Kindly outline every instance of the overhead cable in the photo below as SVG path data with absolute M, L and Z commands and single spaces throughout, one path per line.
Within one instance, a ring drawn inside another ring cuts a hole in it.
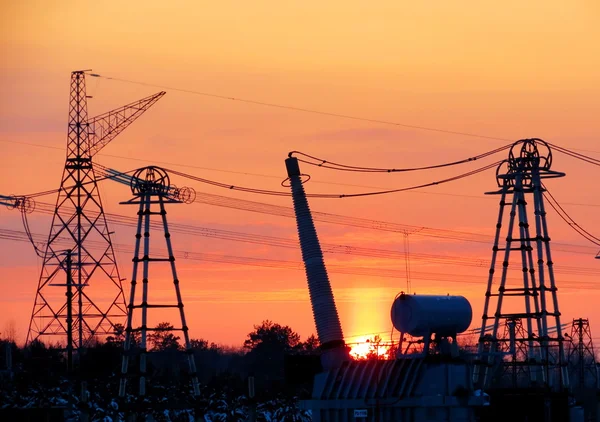
M 485 152 L 481 154 L 456 161 L 427 166 L 403 168 L 386 168 L 366 167 L 354 166 L 337 163 L 317 157 L 298 151 L 292 151 L 288 154 L 290 158 L 296 155 L 307 158 L 309 159 L 296 158 L 301 162 L 306 164 L 324 168 L 343 171 L 356 172 L 379 173 L 409 172 L 414 171 L 428 170 L 442 168 L 467 163 L 484 158 L 508 149 L 514 144 L 509 144 L 490 151 Z
M 549 142 L 546 143 L 551 146 L 556 150 L 566 155 L 596 166 L 600 166 L 600 159 L 595 158 L 584 154 L 578 153 L 574 151 Z
M 330 194 L 324 193 L 306 194 L 307 197 L 325 199 L 338 199 L 354 197 L 360 197 L 396 193 L 424 188 L 444 184 L 471 176 L 496 167 L 502 162 L 500 160 L 477 169 L 441 180 L 413 186 L 395 189 L 349 194 Z M 291 196 L 291 192 L 278 191 L 268 190 L 238 186 L 210 180 L 170 169 L 164 169 L 169 173 L 202 183 L 227 189 L 251 193 L 279 196 Z
M 587 240 L 595 245 L 600 246 L 600 238 L 596 237 L 586 230 L 579 225 L 564 209 L 542 183 L 543 190 L 545 190 L 544 195 L 550 205 L 556 212 L 562 220 L 566 222 L 574 231 Z
M 297 241 L 288 238 L 262 235 L 228 230 L 210 228 L 187 224 L 175 223 L 170 225 L 171 232 L 186 235 L 197 236 L 215 239 L 282 248 L 291 249 L 298 249 Z M 399 260 L 403 259 L 403 252 L 397 250 L 370 248 L 357 246 L 323 243 L 322 247 L 324 253 L 351 255 L 382 259 L 390 259 Z M 489 266 L 489 260 L 473 257 L 466 257 L 426 253 L 411 252 L 411 259 L 420 260 L 430 263 L 435 263 L 451 265 L 476 267 L 480 268 Z M 112 225 L 116 224 L 121 226 L 135 228 L 138 222 L 135 217 L 116 214 L 106 213 L 106 219 Z M 584 268 L 558 265 L 561 272 L 576 275 L 595 276 L 598 271 L 594 268 Z M 53 205 L 45 203 L 38 203 L 35 212 L 53 214 Z M 555 245 L 555 249 L 570 252 L 588 255 L 591 253 L 586 250 L 579 252 L 571 248 L 562 248 Z M 160 224 L 156 222 L 150 222 L 153 230 L 161 228 Z M 94 217 L 98 214 L 90 214 Z
M 120 78 L 101 75 L 97 73 L 87 73 L 90 77 L 95 77 L 127 83 L 150 87 L 160 88 L 169 91 L 176 91 L 191 94 L 214 98 L 245 103 L 275 108 L 302 112 L 354 120 L 414 129 L 457 135 L 487 139 L 493 140 L 510 141 L 510 139 L 492 136 L 481 135 L 465 132 L 447 130 L 443 129 L 402 123 L 391 121 L 354 116 L 345 114 L 321 111 L 307 108 L 261 101 L 205 92 L 142 82 Z
M 225 255 L 187 251 L 174 251 L 175 256 L 182 259 L 268 268 L 274 268 L 303 271 L 304 267 L 302 261 L 296 261 L 229 255 Z M 405 275 L 404 271 L 397 269 L 377 268 L 361 266 L 357 267 L 333 263 L 328 265 L 328 272 L 347 275 L 368 276 L 399 279 Z M 481 284 L 483 279 L 478 275 L 457 274 L 453 273 L 419 272 L 411 272 L 411 277 L 416 280 L 447 282 L 462 284 Z M 21 231 L 0 228 L 0 239 L 28 242 L 27 235 Z M 566 280 L 561 284 L 565 288 L 596 290 L 600 289 L 595 283 L 572 280 Z M 120 244 L 113 244 L 115 251 L 123 253 L 132 253 L 132 247 Z M 103 248 L 102 242 L 88 241 L 88 247 L 92 249 Z M 73 240 L 65 236 L 54 240 L 58 243 L 68 245 Z M 39 243 L 43 243 L 44 236 L 40 234 L 32 234 L 32 238 Z M 517 277 L 508 279 L 508 281 L 518 281 Z M 156 252 L 166 254 L 164 249 Z

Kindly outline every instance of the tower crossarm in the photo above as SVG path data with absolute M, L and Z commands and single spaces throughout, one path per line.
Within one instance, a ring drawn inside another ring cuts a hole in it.
M 100 164 L 96 164 L 96 171 L 99 176 L 130 186 L 141 186 L 147 182 L 134 175 L 120 172 L 120 171 L 106 167 Z M 189 187 L 183 187 L 179 188 L 174 185 L 169 184 L 165 189 L 164 194 L 165 198 L 176 201 L 180 201 L 188 204 L 195 201 L 196 193 L 194 189 Z M 0 195 L 0 201 L 3 199 Z
M 121 107 L 102 114 L 88 120 L 89 152 L 89 156 L 92 157 L 111 141 L 134 121 L 159 100 L 166 92 L 162 91 L 147 97 Z

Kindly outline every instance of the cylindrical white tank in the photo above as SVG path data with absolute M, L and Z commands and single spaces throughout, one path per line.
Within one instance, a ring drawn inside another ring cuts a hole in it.
M 411 295 L 401 294 L 394 302 L 391 309 L 391 318 L 394 328 L 401 332 L 417 337 L 429 336 L 433 333 L 443 336 L 452 336 L 464 332 L 469 326 L 472 319 L 472 307 L 466 298 L 462 296 Z

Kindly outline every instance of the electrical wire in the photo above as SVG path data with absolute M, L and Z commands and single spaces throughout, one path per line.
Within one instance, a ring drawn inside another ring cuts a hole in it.
M 297 155 L 308 158 L 313 161 L 298 158 L 298 161 L 311 165 L 323 168 L 353 172 L 381 173 L 406 172 L 428 170 L 442 168 L 471 162 L 482 159 L 511 148 L 514 144 L 509 144 L 490 151 L 460 160 L 456 161 L 450 162 L 427 166 L 406 168 L 385 168 L 365 167 L 353 166 L 337 163 L 310 155 L 299 151 L 292 151 L 287 155 L 290 157 Z
M 361 121 L 395 126 L 428 131 L 479 138 L 484 139 L 506 141 L 513 142 L 515 139 L 457 131 L 453 131 L 444 129 L 415 125 L 413 125 L 379 119 L 375 119 L 338 113 L 328 112 L 300 107 L 279 104 L 217 94 L 200 91 L 149 83 L 121 78 L 106 76 L 97 73 L 85 72 L 88 76 L 143 86 L 158 88 L 166 90 L 203 96 L 264 106 L 302 112 L 329 116 Z M 600 151 L 587 150 L 579 149 L 581 151 L 598 152 Z
M 600 166 L 600 159 L 597 159 L 584 154 L 578 153 L 574 151 L 560 146 L 549 142 L 546 143 L 551 146 L 558 151 L 566 155 L 596 166 Z
M 503 161 L 498 161 L 474 170 L 441 180 L 413 186 L 402 188 L 360 193 L 348 194 L 328 194 L 324 193 L 310 194 L 306 194 L 307 197 L 314 198 L 337 199 L 355 197 L 360 197 L 396 193 L 424 188 L 443 184 L 469 177 L 498 166 Z M 181 172 L 171 169 L 164 169 L 169 173 L 195 181 L 206 184 L 230 190 L 235 190 L 250 193 L 270 195 L 281 196 L 291 196 L 291 192 L 276 191 L 253 188 L 243 187 L 210 180 Z
M 35 198 L 52 194 L 58 193 L 62 188 L 54 189 L 23 195 L 12 195 L 12 197 L 16 197 Z M 119 177 L 119 175 L 109 174 L 102 175 L 104 176 L 97 177 L 93 180 L 81 183 L 81 186 L 92 184 L 106 180 L 114 180 Z M 125 172 L 118 172 L 122 175 L 134 174 L 137 169 L 133 169 Z M 62 187 L 66 191 L 75 188 L 75 186 L 69 186 L 67 187 Z
M 245 243 L 297 250 L 298 245 L 296 240 L 278 237 L 252 234 L 227 230 L 215 229 L 180 223 L 170 223 L 170 229 L 172 233 Z M 345 245 L 322 243 L 321 247 L 325 254 L 333 254 L 350 255 L 381 259 L 402 260 L 404 256 L 403 251 L 361 247 Z M 489 268 L 489 260 L 485 259 L 447 255 L 411 252 L 411 259 L 428 263 L 449 265 L 465 267 Z M 555 265 L 555 269 L 562 274 L 566 274 L 586 276 L 597 276 L 597 268 L 585 268 L 569 266 Z M 105 213 L 107 223 L 133 228 L 137 227 L 137 218 L 117 214 Z M 46 203 L 38 203 L 34 211 L 53 216 L 54 210 L 54 205 Z M 396 277 L 405 277 L 406 273 L 399 273 L 395 270 L 386 274 Z M 151 229 L 160 230 L 162 226 L 157 222 L 151 222 Z M 98 212 L 90 212 L 89 217 L 97 218 Z M 585 251 L 581 254 L 589 255 L 589 251 Z M 74 212 L 74 208 L 65 208 Z M 413 272 L 411 268 L 410 273 L 412 279 Z
M 600 239 L 581 227 L 564 209 L 558 202 L 545 186 L 542 183 L 542 187 L 544 190 L 543 196 L 560 217 L 564 221 L 576 232 L 581 236 L 590 242 L 596 245 L 596 246 L 600 246 Z
M 34 240 L 29 226 L 27 217 L 27 213 L 25 209 L 21 209 L 21 215 L 24 228 L 28 239 L 33 247 L 35 252 L 38 257 L 43 258 L 44 258 L 44 254 L 42 250 L 39 248 Z
M 220 172 L 250 176 L 254 176 L 275 179 L 280 179 L 280 176 L 255 173 L 243 172 L 198 166 L 194 165 L 161 161 L 151 160 L 132 157 L 128 157 L 100 152 L 98 156 L 115 158 L 133 161 L 148 163 L 183 167 L 203 170 Z M 437 192 L 413 191 L 411 192 L 417 194 L 436 195 L 468 198 L 481 199 L 486 199 L 482 196 Z M 370 188 L 379 188 L 379 187 L 364 185 L 313 180 L 312 183 L 319 184 L 343 186 L 349 187 Z M 63 148 L 59 147 L 30 143 L 13 141 L 0 139 L 0 142 L 4 142 L 35 147 L 54 149 L 63 151 Z M 567 202 L 562 204 L 577 206 L 594 207 L 600 207 L 600 204 L 578 203 Z M 51 190 L 46 192 L 52 193 Z M 93 164 L 98 165 L 98 163 Z
M 491 241 L 493 235 L 427 227 L 423 226 L 416 226 L 335 214 L 312 211 L 313 219 L 320 222 L 359 228 L 396 233 L 402 233 L 408 232 L 414 235 L 430 237 L 454 241 L 463 241 L 486 244 Z M 221 207 L 263 214 L 295 219 L 294 208 L 253 201 L 238 199 L 220 195 L 197 192 L 195 203 Z M 557 242 L 553 242 L 554 250 L 578 254 L 591 254 L 597 251 L 588 247 Z M 54 209 L 54 205 L 37 201 L 38 206 L 45 208 L 46 212 L 52 214 Z M 200 229 L 196 226 L 189 226 L 192 230 Z M 339 248 L 348 248 L 340 245 Z M 125 216 L 119 216 L 123 218 L 130 218 Z M 479 265 L 484 265 L 482 260 Z M 201 229 L 207 231 L 211 229 Z
M 377 119 L 368 118 L 337 113 L 322 111 L 306 108 L 261 101 L 211 93 L 187 89 L 135 81 L 121 78 L 105 76 L 97 73 L 85 73 L 89 76 L 99 78 L 150 87 L 158 88 L 170 91 L 174 91 L 197 95 L 214 98 L 263 106 L 281 109 L 348 119 L 358 121 L 389 125 L 448 134 L 465 136 L 485 139 L 507 141 L 511 141 L 511 139 L 502 138 L 493 136 L 488 136 L 458 131 L 454 131 L 430 127 L 402 123 Z
M 190 260 L 201 261 L 267 268 L 275 268 L 300 271 L 304 271 L 304 264 L 300 261 L 294 261 L 218 254 L 176 250 L 173 252 L 175 257 Z M 402 270 L 355 266 L 349 266 L 345 264 L 327 264 L 328 272 L 340 274 L 399 279 L 405 275 Z M 412 272 L 411 276 L 415 279 L 425 281 L 446 282 L 470 285 L 485 285 L 484 277 L 477 275 L 469 275 L 452 273 L 420 272 Z M 561 284 L 562 288 L 569 289 L 600 290 L 596 283 L 572 280 L 564 280 Z M 28 235 L 21 231 L 0 228 L 0 239 L 29 242 Z M 114 251 L 133 255 L 133 247 L 121 244 L 113 244 Z M 86 242 L 87 248 L 103 250 L 106 248 L 106 243 L 91 240 Z M 52 243 L 68 245 L 73 244 L 73 239 L 66 237 L 56 237 Z M 32 234 L 33 242 L 44 242 L 44 236 L 40 234 Z M 161 254 L 166 256 L 167 251 L 163 249 L 154 250 L 157 255 Z M 506 279 L 516 283 L 522 281 L 517 277 Z

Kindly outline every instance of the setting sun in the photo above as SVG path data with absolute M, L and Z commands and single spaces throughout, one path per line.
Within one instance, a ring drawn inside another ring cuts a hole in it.
M 379 359 L 389 359 L 392 348 L 392 344 L 386 342 L 382 342 L 379 337 L 372 338 L 366 337 L 359 337 L 356 341 L 347 344 L 351 348 L 350 355 L 355 359 L 365 359 L 377 357 Z

